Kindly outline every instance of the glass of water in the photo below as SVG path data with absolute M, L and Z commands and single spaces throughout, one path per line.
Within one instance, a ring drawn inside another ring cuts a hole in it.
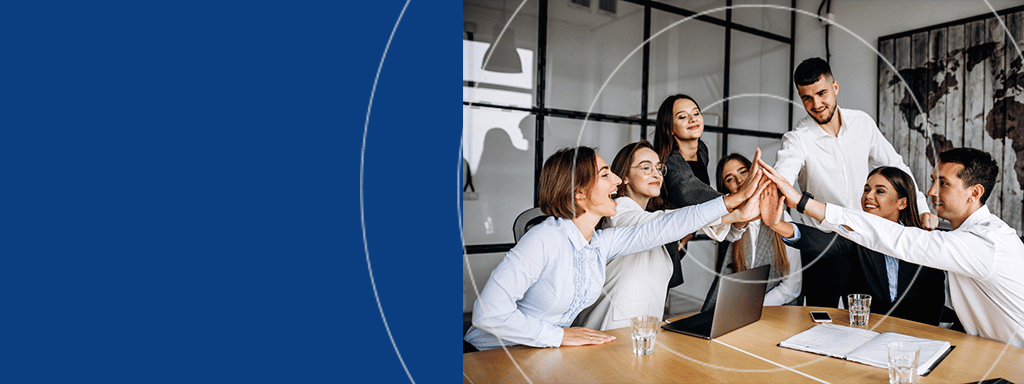
M 638 355 L 648 355 L 653 353 L 658 329 L 659 318 L 654 316 L 638 316 L 631 319 L 632 339 L 634 353 Z
M 919 360 L 920 347 L 910 342 L 892 342 L 887 344 L 888 356 L 889 384 L 914 384 L 917 380 L 917 368 Z
M 867 294 L 849 294 L 848 298 L 849 318 L 851 326 L 866 326 L 868 323 L 871 301 L 872 297 Z

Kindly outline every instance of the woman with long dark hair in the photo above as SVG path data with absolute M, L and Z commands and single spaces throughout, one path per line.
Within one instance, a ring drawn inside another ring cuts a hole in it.
M 708 148 L 701 138 L 704 131 L 704 120 L 699 106 L 693 98 L 683 93 L 667 97 L 660 105 L 656 120 L 654 143 L 655 151 L 665 164 L 667 169 L 663 191 L 662 202 L 655 202 L 669 208 L 678 208 L 701 203 L 724 195 L 711 187 L 707 170 L 709 159 Z M 725 194 L 726 205 L 735 207 L 742 201 L 742 197 Z M 663 208 L 659 205 L 654 208 Z
M 784 305 L 799 305 L 796 301 L 801 292 L 802 282 L 800 251 L 789 246 L 770 228 L 761 225 L 761 221 L 752 221 L 747 225 L 746 230 L 737 236 L 731 234 L 726 240 L 730 242 L 724 257 L 725 263 L 722 273 L 729 274 L 764 265 L 770 265 L 769 278 L 764 302 L 765 306 Z M 752 164 L 747 158 L 737 153 L 733 153 L 719 160 L 716 172 L 717 189 L 721 193 L 736 193 L 746 180 Z M 783 220 L 789 221 L 793 220 L 784 212 Z
M 839 257 L 849 259 L 849 279 L 840 291 L 842 300 L 849 293 L 866 293 L 872 295 L 871 312 L 883 314 L 933 325 L 938 325 L 945 302 L 944 273 L 940 270 L 914 264 L 868 249 L 834 233 L 826 233 L 813 227 L 782 221 L 783 205 L 777 198 L 771 201 L 762 201 L 762 219 L 764 223 L 797 248 L 805 252 L 804 266 L 822 259 Z M 883 166 L 871 171 L 864 186 L 861 202 L 863 211 L 911 227 L 924 228 L 917 210 L 916 187 L 910 176 L 898 168 Z M 777 187 L 770 187 L 766 196 L 774 195 Z

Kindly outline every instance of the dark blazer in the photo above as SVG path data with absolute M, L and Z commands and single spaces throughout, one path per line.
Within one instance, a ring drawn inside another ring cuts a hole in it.
M 680 208 L 698 204 L 712 200 L 722 195 L 716 190 L 696 177 L 690 166 L 677 149 L 672 151 L 668 158 L 663 161 L 666 166 L 667 171 L 664 178 L 664 183 L 668 206 L 672 208 Z M 698 159 L 706 168 L 709 161 L 708 147 L 699 139 L 698 144 Z
M 890 300 L 889 289 L 884 255 L 859 245 L 834 233 L 826 233 L 818 229 L 801 224 L 795 224 L 798 228 L 802 237 L 792 245 L 802 251 L 803 265 L 807 265 L 817 257 L 844 257 L 848 259 L 851 270 L 842 298 L 848 293 L 866 293 L 872 296 L 871 313 L 887 314 L 894 305 Z M 938 326 L 945 301 L 944 271 L 939 270 L 899 260 L 896 300 L 901 300 L 890 315 L 895 317 Z
M 688 162 L 683 157 L 677 148 L 663 162 L 666 166 L 667 171 L 664 178 L 664 193 L 669 208 L 680 208 L 709 201 L 721 196 L 719 192 L 696 177 Z M 669 289 L 683 283 L 683 277 L 680 265 L 680 261 L 685 254 L 678 252 L 678 243 L 674 242 L 666 245 L 674 267 L 672 276 L 669 283 Z M 709 161 L 709 150 L 702 140 L 698 140 L 698 159 L 706 168 Z

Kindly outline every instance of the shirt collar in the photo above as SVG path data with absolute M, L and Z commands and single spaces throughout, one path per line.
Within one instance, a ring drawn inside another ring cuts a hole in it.
M 572 244 L 575 250 L 580 250 L 589 244 L 583 235 L 571 219 L 557 218 L 559 228 Z M 595 234 L 591 237 L 596 236 L 596 230 L 595 229 Z
M 833 137 L 823 129 L 812 117 L 808 115 L 805 119 L 805 123 L 810 129 L 815 139 L 828 138 Z M 845 121 L 839 126 L 839 131 L 836 137 L 842 136 L 845 130 L 846 123 Z M 836 106 L 836 112 L 840 115 L 835 117 L 842 117 L 842 108 Z
M 969 216 L 960 226 L 960 228 L 970 225 L 976 224 L 981 221 L 985 217 L 986 217 L 992 214 L 987 207 L 987 205 L 983 205 Z

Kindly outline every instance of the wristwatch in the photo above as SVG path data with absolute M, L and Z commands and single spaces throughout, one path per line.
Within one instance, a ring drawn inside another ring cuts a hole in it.
M 806 191 L 804 191 L 800 200 L 796 207 L 797 211 L 802 214 L 804 211 L 808 200 L 813 199 L 813 195 L 810 193 Z

